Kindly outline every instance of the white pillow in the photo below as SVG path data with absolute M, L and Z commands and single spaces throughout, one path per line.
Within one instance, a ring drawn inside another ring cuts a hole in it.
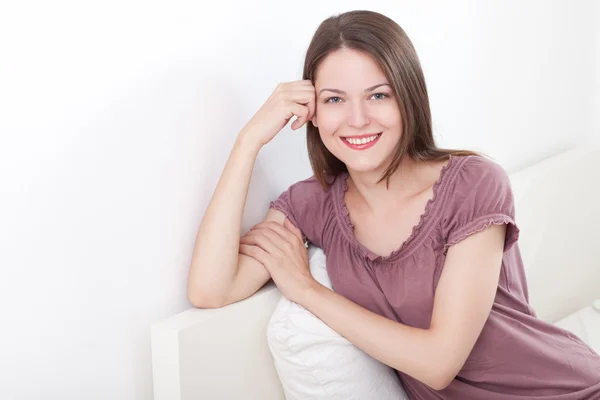
M 287 400 L 332 400 L 336 399 L 347 400 L 400 400 L 408 398 L 397 376 L 392 368 L 380 362 L 355 346 L 303 307 L 282 297 L 278 303 L 267 328 L 268 345 L 273 356 L 275 366 Z M 321 249 L 311 245 L 309 252 L 311 273 L 318 282 L 331 289 L 332 285 L 326 271 L 326 257 Z

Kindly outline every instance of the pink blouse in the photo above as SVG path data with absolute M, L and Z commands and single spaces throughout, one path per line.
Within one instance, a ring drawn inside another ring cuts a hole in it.
M 435 292 L 449 247 L 492 224 L 507 224 L 507 229 L 501 271 L 493 307 L 481 333 L 464 366 L 449 386 L 443 390 L 437 391 L 406 374 L 396 371 L 410 399 L 510 400 L 525 399 L 565 400 L 600 399 L 600 356 L 574 334 L 538 319 L 529 303 L 526 277 L 517 240 L 520 232 L 515 222 L 515 209 L 509 178 L 501 166 L 485 158 L 477 156 L 452 156 L 433 188 L 433 196 L 409 238 L 396 250 L 387 256 L 377 256 L 356 239 L 344 198 L 347 187 L 348 173 L 339 174 L 325 192 L 313 176 L 292 185 L 271 203 L 271 207 L 282 211 L 293 224 L 299 228 L 310 242 L 323 249 L 327 257 L 327 270 L 335 291 L 371 311 L 408 326 L 428 329 L 431 321 Z

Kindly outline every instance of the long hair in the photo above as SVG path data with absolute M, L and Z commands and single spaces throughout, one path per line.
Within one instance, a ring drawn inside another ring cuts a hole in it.
M 318 67 L 327 55 L 339 49 L 353 49 L 370 55 L 383 71 L 391 85 L 399 105 L 403 131 L 392 160 L 378 183 L 386 179 L 386 186 L 389 186 L 389 178 L 396 171 L 406 154 L 416 161 L 436 161 L 447 160 L 450 155 L 482 155 L 476 152 L 465 150 L 441 149 L 437 147 L 433 138 L 430 105 L 424 75 L 416 52 L 410 40 L 402 28 L 391 19 L 377 12 L 362 10 L 356 10 L 329 17 L 321 23 L 314 34 L 306 53 L 303 74 L 303 80 L 311 80 L 314 86 Z M 328 187 L 330 178 L 347 171 L 347 166 L 326 148 L 320 137 L 318 128 L 308 121 L 306 126 L 308 154 L 314 175 L 324 189 Z

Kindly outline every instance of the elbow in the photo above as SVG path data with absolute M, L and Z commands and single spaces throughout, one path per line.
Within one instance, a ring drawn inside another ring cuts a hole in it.
M 225 303 L 220 297 L 198 289 L 199 288 L 188 287 L 187 294 L 188 300 L 194 307 L 199 308 L 205 309 L 214 308 L 218 308 L 222 307 Z
M 437 391 L 441 391 L 450 385 L 457 375 L 458 373 L 455 368 L 447 368 L 441 367 L 443 368 L 438 368 L 437 372 L 434 377 L 432 377 L 431 381 L 428 385 L 433 389 Z
M 435 344 L 430 347 L 431 352 L 428 357 L 431 361 L 428 366 L 427 376 L 428 380 L 423 382 L 436 391 L 441 391 L 445 389 L 451 384 L 462 369 L 466 359 L 458 349 L 450 344 L 443 333 L 435 339 Z
M 441 391 L 448 387 L 453 380 L 455 376 L 452 376 L 449 374 L 444 375 L 440 374 L 440 376 L 430 383 L 429 386 L 433 389 L 437 391 Z

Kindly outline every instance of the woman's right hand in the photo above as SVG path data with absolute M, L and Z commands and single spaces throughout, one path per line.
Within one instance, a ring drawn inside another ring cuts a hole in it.
M 273 93 L 245 126 L 244 130 L 247 134 L 252 136 L 252 140 L 256 140 L 261 147 L 273 139 L 286 125 L 294 115 L 298 117 L 291 125 L 292 130 L 296 130 L 300 128 L 309 120 L 313 117 L 316 108 L 315 99 L 316 96 L 315 89 L 310 80 L 303 80 L 299 81 L 287 82 L 278 84 Z

